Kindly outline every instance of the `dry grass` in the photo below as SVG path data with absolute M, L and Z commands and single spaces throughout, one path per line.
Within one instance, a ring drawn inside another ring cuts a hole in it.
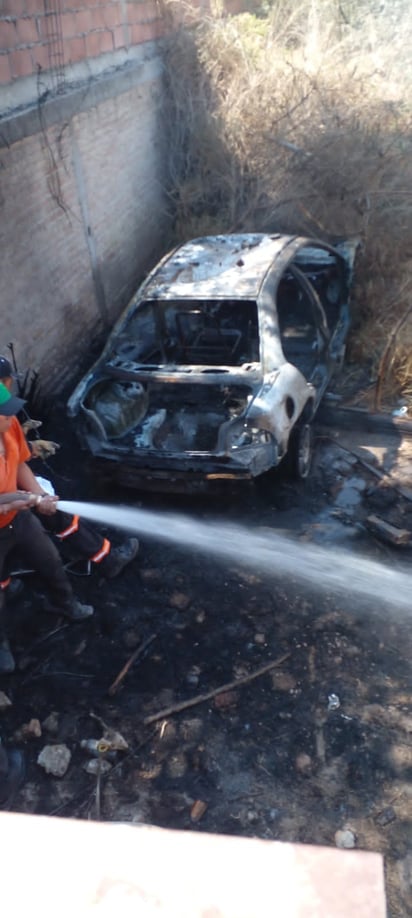
M 411 302 L 412 230 L 412 142 L 411 121 L 412 23 L 407 0 L 393 0 L 383 7 L 374 0 L 335 3 L 331 0 L 274 0 L 270 3 L 249 5 L 264 8 L 266 15 L 223 16 L 221 4 L 216 0 L 212 12 L 191 16 L 184 26 L 176 22 L 166 46 L 166 73 L 169 89 L 170 169 L 171 201 L 176 215 L 175 237 L 178 241 L 204 233 L 256 230 L 302 232 L 332 240 L 338 236 L 360 235 L 362 242 L 356 281 L 353 330 L 348 358 L 367 364 L 372 378 L 376 374 L 390 331 Z M 383 394 L 412 396 L 411 319 L 402 328 L 401 341 L 396 339 Z M 172 19 L 176 4 L 167 0 L 163 3 Z M 180 20 L 184 3 L 179 3 Z

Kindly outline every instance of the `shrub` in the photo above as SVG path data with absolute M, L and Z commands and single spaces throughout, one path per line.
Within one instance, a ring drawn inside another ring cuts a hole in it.
M 222 2 L 183 21 L 172 18 L 176 5 L 165 0 L 174 25 L 164 48 L 168 98 L 170 197 L 175 216 L 175 242 L 205 233 L 240 231 L 280 231 L 315 235 L 331 241 L 341 236 L 360 235 L 362 246 L 357 268 L 349 358 L 367 365 L 373 380 L 390 333 L 410 302 L 412 249 L 412 153 L 410 82 L 412 63 L 412 22 L 406 0 L 385 3 L 374 0 L 276 0 L 249 6 L 253 12 L 225 16 Z M 406 321 L 394 343 L 391 365 L 384 392 L 387 397 L 412 392 L 410 351 L 412 322 Z

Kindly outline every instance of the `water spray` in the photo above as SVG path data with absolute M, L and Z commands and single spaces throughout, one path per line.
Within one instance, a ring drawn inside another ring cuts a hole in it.
M 299 581 L 318 590 L 333 590 L 347 595 L 351 593 L 371 600 L 383 607 L 394 606 L 410 610 L 412 581 L 410 574 L 350 553 L 301 544 L 279 533 L 247 529 L 243 526 L 218 521 L 206 522 L 181 514 L 134 509 L 118 506 L 58 500 L 58 508 L 65 512 L 78 515 L 94 522 L 104 524 L 161 541 L 180 545 L 191 551 L 202 552 L 221 560 L 233 562 L 254 571 L 258 570 L 274 578 L 286 576 L 289 583 Z
M 253 570 L 258 570 L 274 578 L 282 576 L 288 578 L 288 582 L 300 582 L 318 590 L 332 590 L 347 595 L 351 593 L 373 601 L 386 610 L 388 606 L 411 609 L 412 581 L 410 573 L 340 550 L 339 554 L 333 550 L 299 543 L 279 533 L 247 529 L 243 526 L 219 521 L 206 522 L 181 514 L 149 511 L 141 509 L 74 501 L 56 500 L 57 506 L 63 512 L 151 538 L 183 546 L 191 551 L 202 552 L 221 560 L 233 562 Z M 42 501 L 41 496 L 24 492 L 0 495 L 0 504 L 16 502 L 15 510 L 36 506 Z

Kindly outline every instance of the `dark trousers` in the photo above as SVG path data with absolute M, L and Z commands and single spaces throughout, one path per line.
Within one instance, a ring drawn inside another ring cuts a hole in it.
M 58 551 L 51 539 L 45 531 L 39 519 L 30 511 L 20 511 L 15 517 L 12 523 L 0 529 L 0 582 L 4 579 L 4 571 L 7 558 L 10 553 L 17 550 L 29 567 L 40 574 L 43 578 L 49 590 L 51 602 L 57 609 L 70 610 L 74 597 L 72 587 Z M 3 588 L 0 592 L 0 632 L 4 630 L 5 604 L 4 592 Z
M 7 785 L 8 767 L 8 759 L 7 754 L 1 743 L 1 737 L 0 739 L 0 804 L 4 804 L 4 797 L 6 797 L 8 788 Z
M 95 530 L 80 518 L 77 531 L 73 532 L 66 538 L 59 540 L 59 545 L 63 554 L 73 560 L 81 559 L 88 560 L 93 558 L 101 549 L 104 541 L 102 535 Z M 73 519 L 71 515 L 58 510 L 52 515 L 42 517 L 42 523 L 46 531 L 58 537 L 70 527 Z
M 2 745 L 0 739 L 0 798 L 1 796 L 1 783 L 5 778 L 7 774 L 8 768 L 8 762 L 7 755 Z

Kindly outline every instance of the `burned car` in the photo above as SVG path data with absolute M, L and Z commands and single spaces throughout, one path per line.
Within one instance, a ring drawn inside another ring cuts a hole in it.
M 68 414 L 73 418 L 81 442 L 104 467 L 109 477 L 128 486 L 170 488 L 180 482 L 187 485 L 221 479 L 251 479 L 277 466 L 286 457 L 295 474 L 305 479 L 309 471 L 311 454 L 311 423 L 334 371 L 342 364 L 349 323 L 349 298 L 357 241 L 348 239 L 333 245 L 305 237 L 257 233 L 209 236 L 188 241 L 167 254 L 147 277 L 118 320 L 99 359 L 75 389 L 68 402 Z

